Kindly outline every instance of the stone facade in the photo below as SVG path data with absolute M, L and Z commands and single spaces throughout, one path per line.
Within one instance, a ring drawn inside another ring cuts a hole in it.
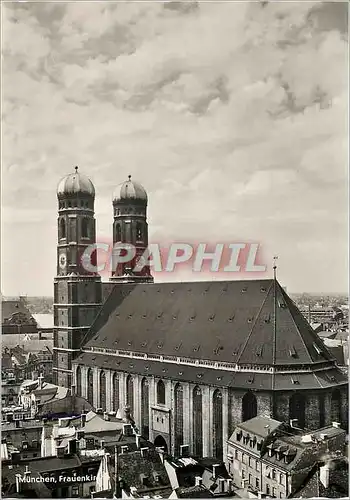
M 148 386 L 149 436 L 145 436 L 153 442 L 160 436 L 166 444 L 167 450 L 174 454 L 180 444 L 188 444 L 191 453 L 195 453 L 194 423 L 193 414 L 193 391 L 195 387 L 200 387 L 202 395 L 202 456 L 214 456 L 214 428 L 213 423 L 214 407 L 213 398 L 215 390 L 220 390 L 222 397 L 222 421 L 220 427 L 222 435 L 222 442 L 226 443 L 234 428 L 241 422 L 244 409 L 244 396 L 251 393 L 256 400 L 256 414 L 269 418 L 274 418 L 288 422 L 291 416 L 289 412 L 289 403 L 293 393 L 274 394 L 266 391 L 251 391 L 219 387 L 207 386 L 195 383 L 164 379 L 165 391 L 165 402 L 160 404 L 157 398 L 157 384 L 161 379 L 152 376 L 146 377 L 140 374 L 133 374 L 133 403 L 132 415 L 138 428 L 142 429 L 141 400 L 141 388 L 142 380 L 147 380 Z M 101 368 L 93 367 L 93 385 L 95 389 L 93 393 L 93 401 L 88 401 L 96 408 L 101 407 L 101 398 L 106 402 L 104 410 L 109 411 L 115 410 L 113 405 L 112 381 L 114 373 L 118 374 L 119 409 L 123 410 L 127 403 L 126 381 L 128 374 L 124 372 L 115 372 L 111 370 L 104 370 L 106 378 L 106 396 L 101 396 L 100 378 Z M 324 425 L 331 425 L 330 412 L 325 412 L 326 420 L 321 421 L 320 408 L 325 399 L 330 405 L 331 397 L 330 393 L 305 391 L 305 427 L 309 429 L 317 429 Z M 177 384 L 181 385 L 183 397 L 181 410 L 183 426 L 183 442 L 177 444 L 175 436 L 175 388 Z M 87 367 L 73 364 L 74 368 L 75 380 L 74 384 L 79 395 L 88 399 Z M 346 389 L 341 390 L 342 398 L 338 419 L 345 428 L 347 421 L 344 410 L 347 406 Z M 222 458 L 226 458 L 224 445 Z M 78 382 L 77 370 L 81 371 Z M 274 415 L 274 407 L 279 410 Z

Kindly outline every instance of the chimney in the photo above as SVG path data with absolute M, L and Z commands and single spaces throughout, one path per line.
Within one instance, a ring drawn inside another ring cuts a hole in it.
M 202 484 L 202 477 L 198 476 L 196 476 L 195 479 L 195 486 L 201 486 Z
M 146 457 L 148 453 L 149 448 L 147 447 L 143 447 L 141 448 L 140 449 L 141 457 Z
M 291 419 L 290 422 L 290 427 L 293 428 L 297 428 L 298 423 L 298 419 Z
M 214 479 L 218 478 L 217 477 L 218 471 L 218 468 L 221 466 L 218 464 L 214 464 L 212 467 L 212 471 Z
M 332 426 L 335 428 L 340 428 L 340 423 L 338 422 L 332 422 Z
M 184 445 L 180 445 L 180 456 L 183 457 L 187 457 L 189 453 L 189 445 L 185 444 Z
M 220 493 L 224 493 L 225 491 L 225 479 L 223 478 L 219 478 L 218 483 L 219 481 L 219 491 Z
M 97 408 L 96 412 L 98 413 L 96 414 L 102 415 L 103 414 L 103 410 L 100 406 L 99 408 Z
M 125 454 L 128 450 L 128 446 L 121 446 L 121 454 Z
M 75 385 L 71 385 L 71 389 L 70 387 L 71 391 L 71 395 L 75 395 Z
M 330 466 L 328 461 L 325 465 L 320 467 L 320 480 L 322 484 L 325 488 L 328 488 L 329 484 L 330 472 Z
M 73 439 L 68 442 L 68 454 L 71 455 L 76 453 L 77 451 L 77 443 L 76 439 Z
M 133 433 L 131 424 L 124 424 L 123 427 L 123 435 L 126 436 L 132 436 Z
M 136 434 L 135 438 L 137 450 L 138 449 L 140 448 L 140 441 L 141 435 L 137 434 Z
M 104 420 L 109 421 L 109 419 L 110 421 L 109 416 L 107 412 L 104 412 L 103 415 Z
M 38 378 L 38 389 L 41 390 L 42 390 L 43 386 L 43 377 L 42 373 L 41 373 Z
M 28 477 L 32 474 L 31 473 L 29 469 L 29 466 L 27 465 L 26 464 L 25 469 L 24 475 L 27 477 Z
M 80 421 L 81 427 L 85 427 L 86 421 L 86 414 L 82 413 L 84 414 L 81 414 Z
M 105 445 L 105 440 L 101 440 L 100 443 L 100 448 L 103 449 Z
M 230 477 L 228 480 L 227 478 L 227 483 L 228 493 L 231 493 L 232 491 L 232 480 Z

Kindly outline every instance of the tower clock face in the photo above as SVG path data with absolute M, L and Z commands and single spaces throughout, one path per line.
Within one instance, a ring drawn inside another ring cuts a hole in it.
M 65 253 L 61 253 L 59 256 L 59 265 L 62 270 L 64 270 L 66 267 L 67 262 L 67 258 Z

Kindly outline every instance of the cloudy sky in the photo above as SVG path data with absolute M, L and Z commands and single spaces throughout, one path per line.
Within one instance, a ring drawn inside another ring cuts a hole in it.
M 279 256 L 279 278 L 289 291 L 341 292 L 347 290 L 347 12 L 345 3 L 277 2 L 152 3 L 143 2 L 5 3 L 2 8 L 3 40 L 2 96 L 3 128 L 2 217 L 2 292 L 8 294 L 51 295 L 56 267 L 56 238 L 57 204 L 55 190 L 59 179 L 76 165 L 95 182 L 98 238 L 106 241 L 111 235 L 112 218 L 111 191 L 130 174 L 145 186 L 149 194 L 150 241 L 252 241 L 261 243 L 268 265 L 275 254 Z

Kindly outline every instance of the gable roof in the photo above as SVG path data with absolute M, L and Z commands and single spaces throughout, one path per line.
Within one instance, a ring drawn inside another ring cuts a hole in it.
M 269 279 L 237 281 L 115 285 L 90 330 L 85 348 L 100 347 L 168 356 L 183 356 L 244 365 L 250 364 L 267 366 L 313 364 L 319 362 L 334 361 L 334 358 L 278 282 Z

